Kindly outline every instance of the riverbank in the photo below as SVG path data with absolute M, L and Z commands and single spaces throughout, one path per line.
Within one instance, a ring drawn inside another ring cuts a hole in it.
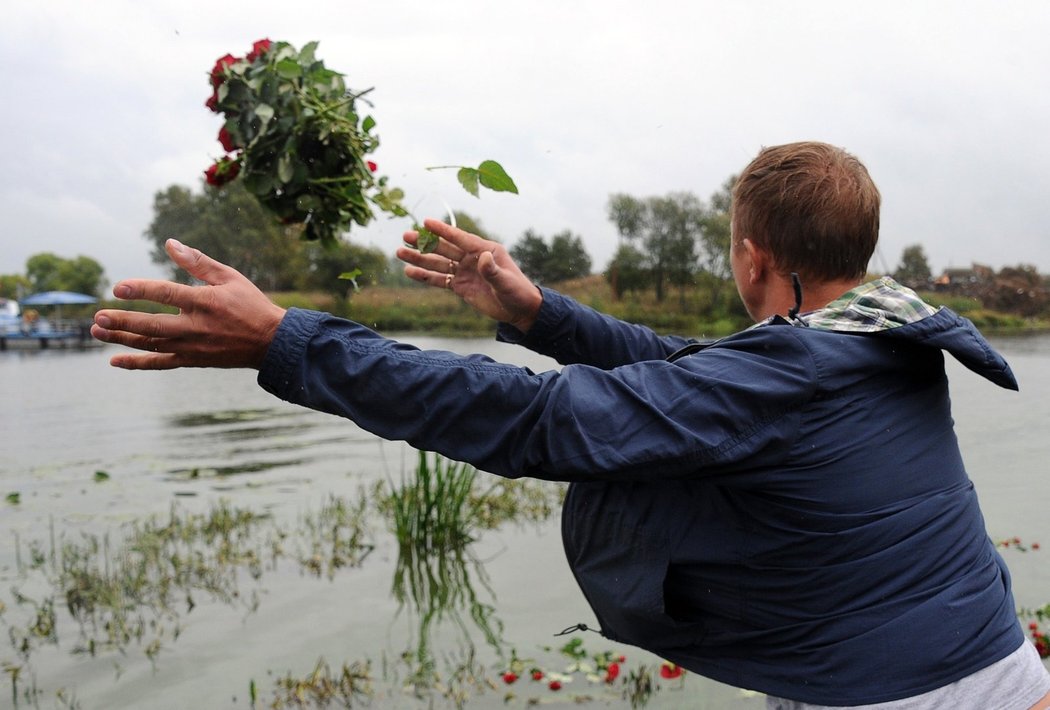
M 270 297 L 281 306 L 319 310 L 355 320 L 384 333 L 422 333 L 439 336 L 480 337 L 490 336 L 494 330 L 493 322 L 480 316 L 454 295 L 424 286 L 369 286 L 343 299 L 321 292 L 271 292 Z M 748 327 L 751 323 L 736 295 L 735 288 L 727 282 L 716 294 L 709 288 L 692 287 L 672 290 L 661 303 L 652 291 L 626 294 L 617 300 L 603 275 L 594 275 L 558 284 L 554 288 L 599 311 L 629 322 L 645 325 L 662 334 L 675 334 L 704 339 L 722 337 Z M 978 299 L 948 296 L 933 292 L 922 292 L 922 297 L 934 306 L 944 306 L 969 319 L 983 332 L 990 335 L 1022 335 L 1050 332 L 1050 317 L 1032 318 L 986 309 Z M 157 312 L 158 307 L 151 303 L 110 301 L 102 306 Z
M 422 287 L 372 286 L 352 295 L 347 299 L 337 299 L 328 294 L 290 293 L 270 294 L 282 306 L 322 310 L 361 322 L 382 332 L 412 332 L 439 335 L 482 336 L 491 334 L 494 326 L 453 295 Z M 662 334 L 677 334 L 701 338 L 722 337 L 747 327 L 752 323 L 737 299 L 735 289 L 728 283 L 715 295 L 707 288 L 689 288 L 671 291 L 661 303 L 652 291 L 626 294 L 620 299 L 616 298 L 603 276 L 596 275 L 556 285 L 556 289 L 597 310 L 629 322 L 643 324 Z M 976 299 L 947 296 L 926 291 L 922 297 L 934 306 L 944 306 L 969 319 L 984 333 L 999 335 L 1016 335 L 1050 332 L 1050 318 L 1031 318 L 987 309 Z

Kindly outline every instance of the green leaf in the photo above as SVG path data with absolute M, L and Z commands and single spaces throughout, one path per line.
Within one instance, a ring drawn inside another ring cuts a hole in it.
M 16 505 L 20 503 L 20 493 L 16 492 L 12 492 L 7 494 L 6 498 L 6 502 L 13 505 Z
M 477 171 L 480 175 L 480 181 L 481 185 L 491 190 L 499 192 L 510 192 L 516 194 L 518 193 L 516 185 L 500 164 L 492 160 L 485 160 L 479 166 Z
M 243 177 L 243 183 L 246 189 L 252 194 L 260 197 L 269 193 L 273 185 L 271 178 L 264 173 L 252 171 Z
M 279 76 L 286 79 L 292 79 L 297 78 L 302 75 L 302 69 L 299 63 L 295 59 L 288 58 L 278 62 L 276 66 L 276 70 Z
M 262 122 L 264 124 L 268 123 L 274 117 L 274 109 L 269 105 L 264 103 L 260 103 L 255 106 L 255 114 Z
M 110 474 L 105 471 L 101 470 L 97 470 L 94 474 L 93 480 L 96 482 L 102 482 L 110 480 Z
M 279 157 L 277 168 L 277 175 L 281 182 L 287 184 L 293 180 L 295 169 L 293 162 L 291 153 L 285 152 Z
M 426 229 L 421 224 L 415 224 L 414 228 L 418 233 L 417 248 L 422 253 L 431 253 L 436 250 L 439 242 L 439 236 Z
M 369 115 L 364 118 L 362 122 L 362 132 L 368 132 L 377 124 L 373 117 Z
M 338 275 L 338 279 L 345 280 L 355 281 L 356 284 L 356 278 L 362 274 L 362 271 L 358 268 L 356 268 L 351 271 L 341 273 Z
M 465 190 L 476 197 L 479 197 L 479 171 L 475 169 L 467 167 L 461 167 L 457 173 L 457 178 Z
M 299 54 L 300 60 L 302 64 L 312 64 L 315 60 L 315 52 L 318 45 L 318 41 L 312 41 L 304 45 Z

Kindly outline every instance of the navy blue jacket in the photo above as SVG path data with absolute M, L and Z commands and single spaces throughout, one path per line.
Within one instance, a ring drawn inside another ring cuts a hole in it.
M 946 309 L 923 320 L 873 334 L 849 334 L 790 325 L 781 320 L 748 330 L 670 362 L 666 358 L 688 342 L 617 321 L 546 290 L 539 320 L 525 337 L 504 325 L 499 335 L 555 357 L 565 368 L 539 374 L 479 357 L 423 350 L 384 338 L 360 325 L 320 313 L 293 310 L 285 317 L 259 374 L 260 385 L 285 400 L 343 416 L 384 438 L 399 439 L 499 475 L 573 481 L 562 514 L 567 559 L 606 636 L 644 648 L 696 672 L 727 683 L 809 703 L 848 705 L 882 702 L 916 695 L 952 682 L 1005 657 L 1023 643 L 1005 566 L 989 539 L 953 431 L 942 350 L 1001 386 L 1017 388 L 1009 368 L 969 323 Z

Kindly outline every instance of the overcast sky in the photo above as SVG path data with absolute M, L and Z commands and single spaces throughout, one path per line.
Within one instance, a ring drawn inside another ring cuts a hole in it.
M 210 92 L 207 75 L 217 56 L 242 55 L 262 36 L 300 46 L 317 39 L 319 56 L 357 91 L 369 87 L 381 146 L 375 157 L 382 171 L 405 190 L 414 213 L 440 215 L 445 203 L 469 213 L 509 244 L 529 227 L 548 237 L 567 228 L 582 236 L 597 269 L 604 268 L 616 247 L 616 234 L 605 213 L 609 193 L 624 192 L 642 197 L 690 190 L 705 199 L 766 145 L 813 138 L 845 147 L 865 162 L 883 194 L 882 239 L 871 270 L 893 270 L 905 245 L 922 243 L 934 270 L 978 262 L 998 267 L 1026 262 L 1050 273 L 1050 2 L 747 2 L 504 0 L 284 2 L 13 0 L 0 8 L 0 49 L 6 97 L 0 116 L 0 246 L 0 273 L 22 273 L 28 256 L 46 250 L 68 258 L 83 254 L 102 262 L 109 280 L 161 274 L 142 235 L 151 220 L 153 194 L 174 183 L 199 188 L 200 173 L 222 152 L 215 138 L 221 119 L 203 106 Z M 501 162 L 519 186 L 520 196 L 483 192 L 479 200 L 462 191 L 453 172 L 426 172 L 430 165 L 475 164 L 488 157 Z M 393 252 L 407 223 L 385 220 L 350 237 Z

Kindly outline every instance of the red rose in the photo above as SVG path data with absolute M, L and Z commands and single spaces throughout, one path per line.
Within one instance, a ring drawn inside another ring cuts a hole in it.
M 239 169 L 240 165 L 238 161 L 224 157 L 217 161 L 204 172 L 207 184 L 211 185 L 215 187 L 220 187 L 236 178 L 239 173 Z
M 226 152 L 232 152 L 238 147 L 234 145 L 232 138 L 225 126 L 220 128 L 218 135 L 218 139 Z
M 541 670 L 533 670 L 531 676 L 534 681 L 539 681 L 543 679 L 544 675 Z
M 238 60 L 230 54 L 227 54 L 217 60 L 210 74 L 213 88 L 217 88 L 225 80 L 224 73 L 225 67 L 231 65 Z
M 560 681 L 556 680 L 552 680 L 549 684 L 549 689 L 553 691 L 557 691 L 561 689 L 562 685 Z
M 614 662 L 609 664 L 607 668 L 606 672 L 605 683 L 613 683 L 618 676 L 620 672 L 619 664 Z
M 213 112 L 219 113 L 217 93 L 213 93 L 211 97 L 204 103 L 206 107 Z
M 374 173 L 377 169 L 377 163 L 376 163 L 372 161 L 367 161 L 367 165 L 370 171 Z
M 504 673 L 502 677 L 503 681 L 508 685 L 514 683 L 519 677 L 514 673 L 509 671 Z
M 661 677 L 667 679 L 674 679 L 680 677 L 684 673 L 684 669 L 682 667 L 672 663 L 665 662 L 661 665 L 660 672 Z
M 271 46 L 271 40 L 267 39 L 260 39 L 253 43 L 253 47 L 251 52 L 247 54 L 246 58 L 249 62 L 253 62 L 257 58 L 268 52 Z

